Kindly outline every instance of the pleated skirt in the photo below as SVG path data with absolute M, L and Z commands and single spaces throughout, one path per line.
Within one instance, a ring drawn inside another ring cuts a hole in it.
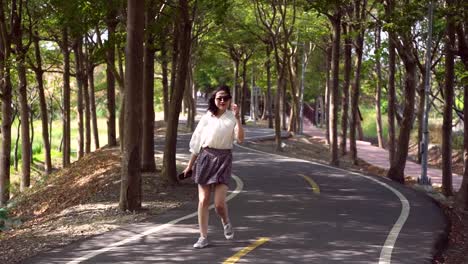
M 232 160 L 232 151 L 229 149 L 225 149 L 203 148 L 200 152 L 197 158 L 193 178 L 196 183 L 201 185 L 220 184 L 225 184 L 229 186 L 230 178 L 231 180 Z

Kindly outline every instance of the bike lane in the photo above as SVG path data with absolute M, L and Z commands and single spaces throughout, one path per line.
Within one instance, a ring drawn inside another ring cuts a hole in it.
M 236 195 L 228 202 L 231 220 L 236 232 L 234 241 L 228 241 L 224 239 L 220 222 L 211 209 L 209 237 L 211 245 L 204 249 L 193 249 L 192 245 L 198 237 L 196 210 L 197 200 L 143 223 L 135 224 L 56 250 L 49 252 L 29 263 L 222 263 L 246 247 L 250 246 L 261 238 L 269 239 L 239 259 L 239 263 L 430 263 L 433 247 L 437 237 L 445 226 L 443 215 L 436 205 L 426 196 L 413 190 L 383 179 L 367 178 L 357 174 L 322 165 L 236 147 L 234 151 L 233 173 L 241 180 L 233 181 L 232 190 L 237 187 Z M 319 194 L 313 191 L 313 187 L 301 175 L 307 176 L 315 182 L 321 190 Z M 404 200 L 408 201 L 407 217 L 398 223 L 404 215 Z M 388 251 L 391 246 L 390 258 L 380 259 L 383 251 Z M 383 182 L 401 194 L 402 198 L 379 182 Z M 401 230 L 394 234 L 396 222 Z M 395 244 L 385 244 L 390 238 Z M 178 152 L 184 153 L 185 147 L 181 147 Z M 173 221 L 185 217 L 179 221 Z

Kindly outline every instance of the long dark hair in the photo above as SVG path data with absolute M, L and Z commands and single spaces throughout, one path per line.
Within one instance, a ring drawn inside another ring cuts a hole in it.
M 217 115 L 219 109 L 218 108 L 215 103 L 215 98 L 217 93 L 221 91 L 223 91 L 230 97 L 231 97 L 230 88 L 226 85 L 221 85 L 214 91 L 212 93 L 208 101 L 208 108 L 207 110 L 211 112 L 213 115 Z

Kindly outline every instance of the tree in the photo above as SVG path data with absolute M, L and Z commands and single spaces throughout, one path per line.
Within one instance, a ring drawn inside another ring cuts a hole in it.
M 145 14 L 145 26 L 146 30 L 145 35 L 145 42 L 143 55 L 144 59 L 143 84 L 143 95 L 144 93 L 142 104 L 143 121 L 142 142 L 142 160 L 141 167 L 143 172 L 156 172 L 156 167 L 154 157 L 154 119 L 155 115 L 154 110 L 154 73 L 155 47 L 154 41 L 155 37 L 153 30 L 155 22 L 156 12 L 156 1 L 152 0 L 146 2 L 148 5 Z
M 354 164 L 357 164 L 356 130 L 360 121 L 360 117 L 359 110 L 358 106 L 359 102 L 361 79 L 362 61 L 364 42 L 365 27 L 364 23 L 366 20 L 366 12 L 367 0 L 361 1 L 356 1 L 353 9 L 352 15 L 354 19 L 354 23 L 353 30 L 357 32 L 354 44 L 356 57 L 355 64 L 355 72 L 351 95 L 351 111 L 350 134 L 350 147 L 351 157 Z
M 383 134 L 382 131 L 383 130 L 382 125 L 381 105 L 382 83 L 381 57 L 381 27 L 377 26 L 375 33 L 376 34 L 375 45 L 376 54 L 375 58 L 376 60 L 375 64 L 376 74 L 376 81 L 377 81 L 376 85 L 375 100 L 376 118 L 377 130 L 378 144 L 380 148 L 384 148 Z
M 18 89 L 20 109 L 21 125 L 22 167 L 22 174 L 20 190 L 23 191 L 30 186 L 30 176 L 31 154 L 30 127 L 27 87 L 26 64 L 26 54 L 29 47 L 29 43 L 26 47 L 23 43 L 23 31 L 22 29 L 24 25 L 22 21 L 24 12 L 23 7 L 23 1 L 21 0 L 17 1 L 13 0 L 11 4 L 12 14 L 11 12 L 12 28 L 12 43 L 16 46 L 15 50 L 17 63 L 17 68 L 19 80 L 19 89 Z
M 413 124 L 413 120 L 415 99 L 415 93 L 418 79 L 417 72 L 417 53 L 414 46 L 413 41 L 411 28 L 412 24 L 408 24 L 421 18 L 413 16 L 411 17 L 397 17 L 394 12 L 398 7 L 400 13 L 402 7 L 401 3 L 396 4 L 393 0 L 386 0 L 386 14 L 391 16 L 391 21 L 396 23 L 396 27 L 388 27 L 388 30 L 395 34 L 390 34 L 390 41 L 393 42 L 404 65 L 405 71 L 404 100 L 403 118 L 401 122 L 400 131 L 398 138 L 398 146 L 393 164 L 390 167 L 386 176 L 393 180 L 401 183 L 405 183 L 404 170 L 408 153 L 408 149 L 411 129 Z M 421 8 L 418 4 L 412 2 L 412 8 Z
M 166 133 L 166 142 L 164 150 L 163 163 L 163 174 L 166 181 L 172 183 L 176 182 L 176 178 L 177 174 L 176 169 L 176 161 L 175 157 L 176 153 L 177 135 L 178 122 L 184 90 L 186 86 L 186 79 L 188 72 L 189 61 L 190 57 L 191 39 L 191 32 L 192 24 L 190 20 L 189 5 L 188 0 L 179 0 L 174 24 L 177 28 L 177 44 L 174 48 L 178 50 L 177 55 L 178 59 L 174 60 L 177 64 L 177 66 L 172 68 L 178 69 L 175 76 L 174 89 L 171 96 Z
M 127 33 L 126 56 L 125 79 L 125 103 L 124 122 L 125 126 L 122 157 L 122 173 L 120 199 L 119 208 L 124 211 L 126 210 L 135 211 L 141 208 L 142 193 L 141 176 L 141 135 L 142 123 L 141 118 L 142 108 L 140 104 L 142 98 L 143 84 L 143 53 L 144 31 L 144 17 L 145 1 L 139 0 L 128 0 L 127 7 Z
M 44 147 L 45 153 L 45 166 L 44 171 L 46 175 L 50 174 L 52 169 L 51 154 L 51 150 L 49 136 L 48 116 L 47 109 L 47 104 L 44 89 L 44 82 L 43 77 L 44 71 L 42 65 L 42 59 L 41 52 L 39 44 L 39 34 L 37 30 L 34 34 L 31 32 L 33 42 L 34 46 L 35 56 L 36 65 L 30 65 L 35 73 L 40 104 L 40 108 L 42 129 L 42 136 Z
M 454 100 L 454 60 L 455 38 L 455 22 L 453 17 L 451 14 L 447 16 L 447 21 L 445 43 L 445 68 L 444 103 L 442 134 L 442 189 L 445 196 L 453 196 L 452 173 L 452 117 L 453 119 L 452 111 L 452 107 Z M 448 8 L 454 8 L 454 0 L 447 0 L 446 2 Z
M 468 13 L 466 7 L 466 1 L 465 4 L 465 8 L 460 10 L 464 10 L 462 18 L 463 23 L 459 21 L 456 26 L 456 31 L 458 43 L 457 55 L 459 55 L 464 66 L 465 71 L 468 72 L 468 36 L 467 32 L 468 28 Z M 464 117 L 464 164 L 468 164 L 468 124 L 467 120 L 468 114 L 468 83 L 467 78 L 466 74 L 463 79 L 464 83 L 463 88 L 464 86 L 464 111 L 463 109 Z M 460 189 L 457 194 L 457 202 L 464 210 L 468 210 L 468 166 L 464 166 L 463 178 L 462 183 Z M 459 4 L 464 2 L 462 1 L 456 3 Z
M 389 51 L 388 72 L 388 146 L 387 146 L 389 153 L 389 163 L 391 167 L 395 159 L 396 146 L 395 143 L 396 139 L 395 124 L 396 95 L 395 87 L 396 57 L 396 50 L 395 45 L 393 41 L 389 41 L 389 45 L 388 49 Z M 395 37 L 393 32 L 389 32 L 389 38 L 394 39 Z
M 1 88 L 1 112 L 2 114 L 1 129 L 0 168 L 0 205 L 5 206 L 10 197 L 9 189 L 10 187 L 10 162 L 11 140 L 12 108 L 12 90 L 10 61 L 11 51 L 11 36 L 7 29 L 12 29 L 11 25 L 7 26 L 5 15 L 6 10 L 4 1 L 0 1 L 0 52 L 0 77 L 2 81 Z
M 78 145 L 78 159 L 82 158 L 84 155 L 84 145 L 85 141 L 84 132 L 84 127 L 83 120 L 84 122 L 83 109 L 83 99 L 85 96 L 83 90 L 83 85 L 84 87 L 83 80 L 84 80 L 83 75 L 83 69 L 81 45 L 81 35 L 75 42 L 73 46 L 74 53 L 75 57 L 75 66 L 76 80 L 78 89 L 77 100 L 78 122 L 78 130 L 79 134 Z
M 116 1 L 114 0 L 108 0 L 106 20 L 107 29 L 108 35 L 108 39 L 106 53 L 106 62 L 107 66 L 106 70 L 107 86 L 107 105 L 108 119 L 107 123 L 108 143 L 109 146 L 117 146 L 116 133 L 116 124 L 115 85 L 115 81 L 117 73 L 115 69 L 115 42 L 116 44 L 115 35 L 116 29 L 118 22 L 117 16 Z M 99 32 L 97 35 L 100 36 Z
M 349 27 L 348 23 L 344 21 L 343 23 L 344 47 L 344 75 L 343 88 L 342 111 L 342 124 L 341 122 L 342 136 L 341 144 L 340 146 L 342 155 L 345 155 L 347 151 L 347 136 L 349 108 L 349 91 L 351 75 L 352 66 L 351 62 L 352 56 L 352 41 L 351 37 L 349 33 Z
M 284 98 L 283 92 L 286 90 L 286 86 L 288 53 L 288 48 L 289 40 L 293 32 L 296 13 L 296 1 L 293 1 L 290 17 L 288 17 L 288 6 L 286 1 L 271 1 L 267 4 L 257 0 L 255 2 L 256 16 L 260 24 L 269 36 L 273 49 L 274 56 L 277 75 L 277 89 L 275 99 L 275 133 L 276 151 L 282 151 L 281 140 L 281 117 L 283 113 L 283 101 L 280 99 Z M 288 18 L 292 20 L 289 28 L 286 24 Z
M 64 59 L 63 80 L 63 115 L 63 167 L 70 165 L 70 152 L 71 154 L 70 135 L 71 132 L 70 127 L 70 65 L 70 61 L 69 38 L 69 28 L 65 25 L 62 29 L 62 36 L 61 47 Z

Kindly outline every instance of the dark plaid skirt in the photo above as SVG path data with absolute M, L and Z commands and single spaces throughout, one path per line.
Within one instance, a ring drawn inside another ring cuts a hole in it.
M 232 160 L 232 153 L 230 149 L 225 149 L 203 148 L 200 152 L 197 158 L 194 173 L 193 178 L 196 183 L 201 185 L 218 184 L 224 184 L 228 185 L 231 178 Z

